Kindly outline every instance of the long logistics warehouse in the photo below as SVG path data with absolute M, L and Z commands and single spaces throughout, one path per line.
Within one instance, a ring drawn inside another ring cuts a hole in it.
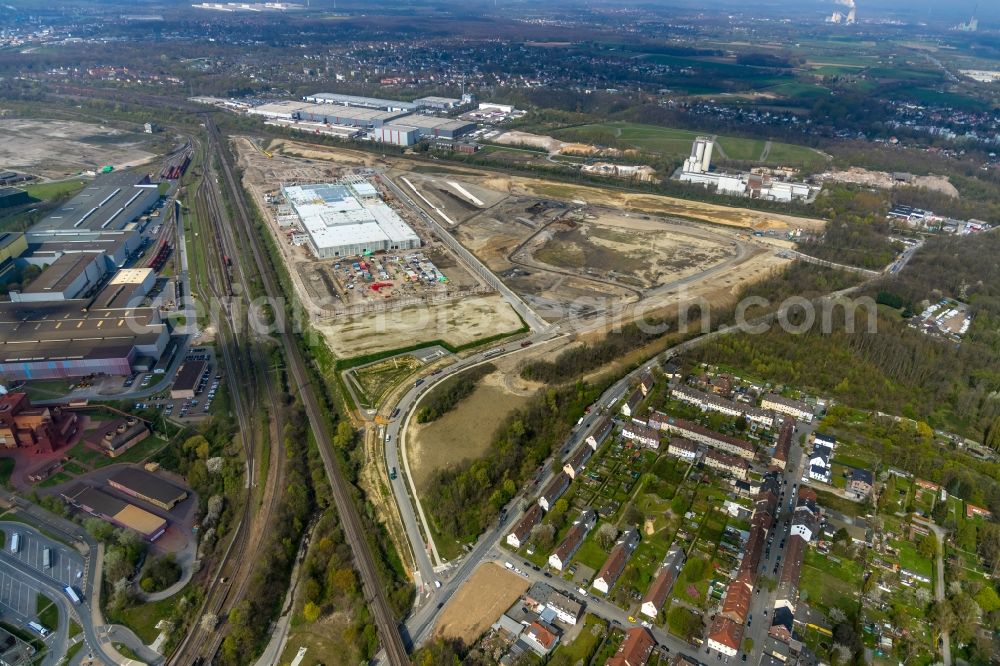
M 9 380 L 65 378 L 97 373 L 128 375 L 136 368 L 150 366 L 161 357 L 169 338 L 168 329 L 156 308 L 85 309 L 86 301 L 65 301 L 41 304 L 0 303 L 0 373 Z
M 286 198 L 293 207 L 309 237 L 310 246 L 316 257 L 321 259 L 356 256 L 382 251 L 402 251 L 420 248 L 420 237 L 378 195 L 377 190 L 368 183 L 345 184 L 316 184 L 284 187 L 283 191 Z

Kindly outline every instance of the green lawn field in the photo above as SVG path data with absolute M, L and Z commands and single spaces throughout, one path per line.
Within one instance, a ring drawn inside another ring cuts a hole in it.
M 658 153 L 667 156 L 682 157 L 689 156 L 693 139 L 706 134 L 694 131 L 634 123 L 611 122 L 584 125 L 558 130 L 552 134 L 557 138 L 569 141 L 598 141 L 612 137 L 622 145 L 633 146 L 641 150 Z M 826 158 L 819 152 L 807 147 L 773 141 L 764 164 L 772 165 L 811 166 L 824 162 Z M 715 156 L 742 161 L 759 161 L 767 143 L 763 140 L 723 136 L 718 136 L 717 141 L 722 151 Z
M 71 180 L 47 183 L 31 184 L 24 187 L 30 196 L 39 200 L 46 201 L 58 198 L 68 198 L 83 189 L 84 181 L 76 179 Z

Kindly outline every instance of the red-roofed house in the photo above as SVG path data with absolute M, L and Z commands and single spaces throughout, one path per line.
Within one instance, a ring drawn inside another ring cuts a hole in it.
M 684 550 L 680 548 L 672 548 L 665 561 L 661 566 L 649 588 L 643 598 L 640 611 L 649 618 L 656 619 L 670 593 L 679 572 L 685 560 Z
M 534 526 L 540 522 L 543 515 L 542 508 L 536 503 L 531 505 L 514 528 L 507 536 L 506 540 L 509 545 L 515 548 L 519 548 L 526 543 Z
M 639 534 L 636 528 L 628 529 L 612 550 L 593 583 L 593 587 L 606 595 L 623 571 L 628 560 L 631 556 L 639 540 Z
M 719 615 L 725 617 L 727 617 L 740 624 L 746 621 L 752 599 L 752 585 L 747 584 L 744 580 L 738 579 L 730 583 Z
M 652 651 L 656 644 L 655 640 L 647 629 L 641 627 L 637 627 L 628 630 L 625 638 L 615 655 L 607 660 L 606 666 L 644 666 L 647 662 Z
M 739 651 L 741 646 L 743 633 L 743 624 L 735 622 L 729 618 L 718 614 L 709 629 L 707 643 L 708 647 L 730 657 L 734 657 Z
M 558 636 L 538 622 L 533 622 L 521 635 L 521 639 L 535 652 L 542 657 L 548 655 L 555 647 L 558 642 Z

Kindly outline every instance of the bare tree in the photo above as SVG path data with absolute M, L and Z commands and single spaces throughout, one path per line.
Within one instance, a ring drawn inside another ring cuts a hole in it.
M 218 615 L 208 612 L 204 614 L 203 613 L 200 624 L 202 630 L 209 632 L 214 631 L 218 624 Z
M 531 539 L 541 550 L 548 550 L 553 544 L 555 534 L 555 530 L 553 525 L 549 523 L 543 523 L 533 527 L 531 531 Z
M 597 533 L 596 537 L 599 544 L 603 548 L 607 550 L 613 546 L 618 536 L 618 529 L 612 524 L 607 522 L 602 524 Z

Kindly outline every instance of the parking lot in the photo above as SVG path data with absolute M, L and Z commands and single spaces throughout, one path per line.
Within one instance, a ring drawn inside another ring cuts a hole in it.
M 5 612 L 12 612 L 20 623 L 26 622 L 36 615 L 36 602 L 38 589 L 24 580 L 22 575 L 5 562 L 0 561 L 0 604 Z
M 195 362 L 204 361 L 206 366 L 198 384 L 194 389 L 194 397 L 182 398 L 171 398 L 169 390 L 134 403 L 134 409 L 159 409 L 168 418 L 183 420 L 197 419 L 208 415 L 213 401 L 222 383 L 222 376 L 213 351 L 209 348 L 194 348 L 184 357 L 184 362 Z M 126 387 L 130 378 L 140 388 L 146 388 L 152 382 L 160 380 L 150 373 L 141 373 L 126 379 Z
M 72 584 L 78 585 L 84 569 L 82 557 L 75 551 L 62 544 L 47 538 L 36 531 L 21 523 L 0 522 L 0 527 L 6 534 L 4 551 L 7 556 L 20 561 L 28 567 L 37 571 L 61 587 Z M 12 534 L 20 533 L 20 546 L 17 553 L 11 552 Z M 50 549 L 51 559 L 51 567 L 45 568 L 43 560 L 43 550 L 46 546 Z

